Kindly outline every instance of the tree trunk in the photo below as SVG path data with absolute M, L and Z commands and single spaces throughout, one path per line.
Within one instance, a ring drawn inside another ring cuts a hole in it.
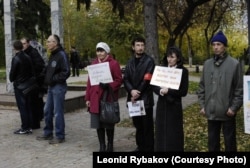
M 12 48 L 12 43 L 14 38 L 15 40 L 15 27 L 14 8 L 14 0 L 4 0 L 4 20 L 5 26 L 4 24 L 5 36 L 5 51 L 6 69 L 6 89 L 8 93 L 14 93 L 14 90 L 13 85 L 10 81 L 9 78 L 9 74 L 11 67 L 11 63 L 14 52 Z
M 153 57 L 157 65 L 159 62 L 159 50 L 158 37 L 157 18 L 157 1 L 155 0 L 144 0 L 144 26 L 145 30 L 146 48 L 146 53 Z

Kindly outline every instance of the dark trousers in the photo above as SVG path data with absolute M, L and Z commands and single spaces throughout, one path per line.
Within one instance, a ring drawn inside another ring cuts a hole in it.
M 237 151 L 236 140 L 236 123 L 235 118 L 234 116 L 231 120 L 221 121 L 212 120 L 208 120 L 208 148 L 209 152 L 213 152 L 220 151 L 220 136 L 221 126 L 222 128 L 222 132 L 224 137 L 225 149 L 226 152 L 232 151 L 236 152 Z
M 79 64 L 72 64 L 72 76 L 76 76 L 75 75 L 79 76 Z
M 40 91 L 36 91 L 31 94 L 31 98 L 32 104 L 31 102 L 32 113 L 32 117 L 33 121 L 32 126 L 33 129 L 37 129 L 40 128 L 40 122 L 43 118 L 44 114 L 43 110 L 44 106 L 43 98 L 39 92 Z
M 146 115 L 144 116 L 133 117 L 133 123 L 136 129 L 136 143 L 138 147 L 139 151 L 154 151 L 154 131 L 153 114 L 153 108 L 146 108 Z
M 15 97 L 19 112 L 20 112 L 21 122 L 21 128 L 25 130 L 31 129 L 32 127 L 32 118 L 31 101 L 31 97 L 30 95 L 24 96 L 26 95 L 23 95 L 22 91 L 16 88 L 15 89 Z

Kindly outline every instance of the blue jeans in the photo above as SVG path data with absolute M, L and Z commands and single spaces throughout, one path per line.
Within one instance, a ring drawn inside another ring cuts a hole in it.
M 30 95 L 24 96 L 21 90 L 14 88 L 15 93 L 15 97 L 19 112 L 20 112 L 21 122 L 21 128 L 25 130 L 31 129 L 32 127 L 32 118 L 31 103 L 31 99 Z
M 65 137 L 65 129 L 64 110 L 64 104 L 65 96 L 67 89 L 67 84 L 55 84 L 57 85 L 48 88 L 47 98 L 44 109 L 44 114 L 45 124 L 44 131 L 44 135 L 48 136 L 49 135 L 53 135 L 53 118 L 55 115 L 55 132 L 56 138 L 60 139 L 64 139 Z

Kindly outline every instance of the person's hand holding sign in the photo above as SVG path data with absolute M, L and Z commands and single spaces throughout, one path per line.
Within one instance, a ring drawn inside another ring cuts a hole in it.
M 164 87 L 160 89 L 160 95 L 163 96 L 168 93 L 168 88 Z

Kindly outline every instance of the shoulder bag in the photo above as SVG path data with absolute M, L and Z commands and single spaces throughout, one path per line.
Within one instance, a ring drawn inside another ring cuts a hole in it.
M 113 90 L 109 87 L 108 89 L 104 91 L 103 96 L 100 103 L 100 121 L 104 123 L 114 124 L 120 122 L 120 113 L 119 102 L 117 101 L 115 101 Z M 111 95 L 111 100 L 109 103 L 107 100 L 107 95 Z

